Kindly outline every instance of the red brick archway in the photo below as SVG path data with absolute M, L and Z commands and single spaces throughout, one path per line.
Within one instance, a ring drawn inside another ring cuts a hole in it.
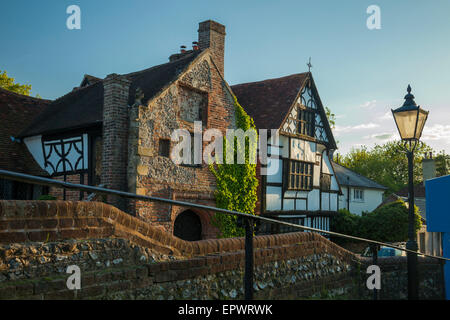
M 197 209 L 190 209 L 182 208 L 178 207 L 178 210 L 173 210 L 175 211 L 172 216 L 172 232 L 175 236 L 175 222 L 178 216 L 184 212 L 188 211 L 192 211 L 197 215 L 200 220 L 201 224 L 201 239 L 213 239 L 217 238 L 219 230 L 211 224 L 211 219 L 214 214 L 213 212 L 207 210 Z
M 174 236 L 187 241 L 197 241 L 202 239 L 202 225 L 200 217 L 192 210 L 186 210 L 178 214 L 174 222 L 173 231 Z

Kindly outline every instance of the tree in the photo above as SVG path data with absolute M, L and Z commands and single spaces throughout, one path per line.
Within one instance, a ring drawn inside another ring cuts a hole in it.
M 6 71 L 1 71 L 0 69 L 0 87 L 13 92 L 24 95 L 29 95 L 31 90 L 31 85 L 22 85 L 14 82 L 14 78 L 12 78 L 8 76 Z
M 442 150 L 436 157 L 435 155 L 436 171 L 436 175 L 437 177 L 446 175 L 450 174 L 450 155 L 445 154 L 445 150 Z
M 331 129 L 335 129 L 336 121 L 336 115 L 333 113 L 331 111 L 328 107 L 325 107 L 326 115 L 331 128 Z
M 408 163 L 406 155 L 402 147 L 402 141 L 388 142 L 382 145 L 376 145 L 373 149 L 369 150 L 366 146 L 359 148 L 354 148 L 347 154 L 343 156 L 337 154 L 336 162 L 354 171 L 387 187 L 387 194 L 398 191 L 408 184 Z M 422 160 L 425 152 L 431 152 L 432 148 L 423 143 L 417 146 L 414 155 L 414 184 L 422 183 Z

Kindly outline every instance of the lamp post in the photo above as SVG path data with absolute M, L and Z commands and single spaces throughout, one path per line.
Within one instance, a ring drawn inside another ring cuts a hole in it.
M 417 251 L 418 247 L 416 239 L 415 226 L 414 201 L 413 169 L 414 151 L 420 139 L 429 112 L 424 110 L 414 102 L 414 97 L 411 93 L 411 88 L 408 84 L 407 93 L 404 104 L 395 110 L 391 110 L 398 130 L 407 154 L 408 162 L 409 194 L 409 220 L 407 249 Z M 408 278 L 408 299 L 413 300 L 418 300 L 418 272 L 417 253 L 407 252 Z

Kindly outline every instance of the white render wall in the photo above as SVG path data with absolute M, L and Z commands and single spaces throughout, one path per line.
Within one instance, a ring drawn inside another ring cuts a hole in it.
M 350 187 L 350 208 L 349 210 L 351 213 L 361 215 L 363 211 L 371 212 L 379 206 L 382 203 L 384 190 L 364 188 L 355 188 L 364 190 L 364 198 L 362 201 L 358 199 L 354 199 L 354 187 Z M 348 187 L 344 185 L 340 185 L 343 193 L 344 194 L 339 196 L 339 209 L 346 208 L 347 210 L 347 197 Z
M 283 180 L 282 169 L 283 171 L 282 159 L 269 159 L 266 181 L 270 185 L 266 186 L 265 210 L 270 211 L 289 211 L 298 210 L 317 211 L 321 209 L 324 211 L 336 211 L 338 206 L 338 196 L 336 192 L 339 191 L 339 186 L 335 177 L 333 168 L 326 153 L 324 146 L 312 142 L 294 138 L 291 138 L 291 144 L 289 147 L 289 137 L 280 135 L 279 140 L 280 148 L 272 146 L 268 148 L 269 154 L 274 155 L 279 155 L 283 158 L 288 158 L 302 161 L 315 162 L 320 159 L 321 154 L 323 158 L 322 163 L 318 163 L 313 166 L 313 186 L 318 188 L 320 184 L 320 169 L 322 165 L 323 172 L 333 174 L 331 181 L 331 188 L 334 192 L 322 192 L 322 202 L 320 199 L 320 192 L 317 188 L 310 191 L 285 191 L 283 203 L 282 202 L 282 184 Z

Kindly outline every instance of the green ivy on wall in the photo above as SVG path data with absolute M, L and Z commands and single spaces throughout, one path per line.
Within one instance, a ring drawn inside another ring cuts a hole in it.
M 229 142 L 224 136 L 223 145 L 223 164 L 211 164 L 210 169 L 216 178 L 217 183 L 216 198 L 216 205 L 221 208 L 237 211 L 250 214 L 254 214 L 257 200 L 257 194 L 258 180 L 256 176 L 256 164 L 249 163 L 250 155 L 251 150 L 257 151 L 257 141 L 246 138 L 244 143 L 235 137 L 234 140 L 234 153 L 235 161 L 231 164 L 226 164 L 226 149 Z M 220 232 L 219 237 L 224 238 L 243 236 L 245 234 L 245 230 L 237 225 L 237 216 L 220 213 L 216 213 L 212 220 L 213 225 L 217 227 Z M 253 120 L 244 110 L 239 104 L 235 96 L 234 99 L 236 125 L 237 129 L 242 129 L 244 132 L 248 130 L 255 130 L 257 138 L 256 128 Z M 237 164 L 237 153 L 245 147 L 245 164 Z

